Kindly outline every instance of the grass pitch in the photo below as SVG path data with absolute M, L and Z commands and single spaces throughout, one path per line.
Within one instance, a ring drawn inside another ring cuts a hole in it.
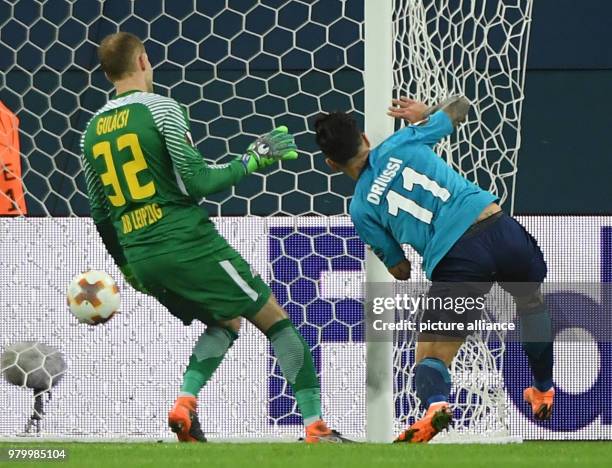
M 342 445 L 309 445 L 288 443 L 272 444 L 166 444 L 72 443 L 67 444 L 51 443 L 32 444 L 28 443 L 0 443 L 0 451 L 5 461 L 8 448 L 65 448 L 68 455 L 65 461 L 12 462 L 0 461 L 0 466 L 31 467 L 49 466 L 66 467 L 151 467 L 160 468 L 167 467 L 246 468 L 250 467 L 273 468 L 294 468 L 419 467 L 477 468 L 524 467 L 612 467 L 612 442 L 527 442 L 522 444 L 498 445 L 382 445 L 366 444 Z

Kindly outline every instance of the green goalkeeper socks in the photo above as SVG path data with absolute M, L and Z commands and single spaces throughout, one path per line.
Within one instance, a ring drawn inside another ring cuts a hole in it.
M 304 425 L 307 426 L 321 419 L 321 404 L 320 387 L 308 388 L 295 391 L 295 397 L 303 417 Z
M 276 323 L 268 330 L 266 334 L 271 343 L 283 374 L 292 387 L 306 426 L 321 418 L 321 408 L 320 385 L 317 377 L 313 359 L 308 345 L 289 319 L 285 319 Z
M 202 387 L 208 382 L 222 361 L 227 351 L 238 336 L 234 331 L 220 327 L 210 326 L 206 330 L 200 337 L 195 346 L 188 365 L 184 375 L 183 384 L 181 388 L 181 393 L 197 396 Z
M 311 353 L 307 344 L 289 319 L 278 322 L 271 327 L 266 334 L 271 343 L 283 374 L 292 387 L 299 407 L 306 425 L 321 419 L 321 406 L 320 387 Z M 208 382 L 222 361 L 227 351 L 232 345 L 238 335 L 230 330 L 219 327 L 208 327 L 206 331 L 201 335 L 196 344 L 184 377 L 181 393 L 197 396 L 202 387 Z

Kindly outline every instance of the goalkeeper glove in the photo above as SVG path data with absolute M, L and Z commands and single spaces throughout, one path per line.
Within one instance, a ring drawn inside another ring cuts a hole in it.
M 292 160 L 297 159 L 298 154 L 293 135 L 289 133 L 286 126 L 281 126 L 258 138 L 247 148 L 246 152 L 240 159 L 244 166 L 247 174 L 260 170 L 282 160 Z
M 126 280 L 131 287 L 140 292 L 146 294 L 150 294 L 148 290 L 144 286 L 141 282 L 136 276 L 129 265 L 129 263 L 119 267 L 123 275 Z

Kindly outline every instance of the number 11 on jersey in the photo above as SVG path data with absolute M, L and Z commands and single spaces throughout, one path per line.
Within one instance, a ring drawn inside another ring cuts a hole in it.
M 412 200 L 390 189 L 386 197 L 388 204 L 388 213 L 394 216 L 398 216 L 399 210 L 405 211 L 426 224 L 431 224 L 433 213 L 429 210 L 419 205 Z M 435 181 L 430 179 L 426 176 L 415 171 L 409 167 L 405 167 L 402 172 L 403 188 L 411 192 L 416 184 L 436 197 L 443 201 L 447 201 L 451 195 L 447 189 L 442 187 Z

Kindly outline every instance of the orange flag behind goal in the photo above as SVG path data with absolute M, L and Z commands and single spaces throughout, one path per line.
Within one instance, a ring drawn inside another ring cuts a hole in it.
M 19 123 L 17 116 L 13 113 L 0 101 L 0 216 L 5 215 L 15 215 L 26 214 L 26 207 L 21 176 L 21 164 L 20 160 L 18 127 Z

